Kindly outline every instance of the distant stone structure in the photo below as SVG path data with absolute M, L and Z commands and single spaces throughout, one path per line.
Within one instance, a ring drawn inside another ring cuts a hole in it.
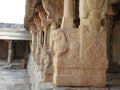
M 24 29 L 24 28 L 23 24 L 17 24 L 5 23 L 0 23 L 0 28 L 1 28 L 5 29 L 3 28 L 14 29 Z
M 0 62 L 4 62 L 3 64 L 1 63 L 0 65 L 1 65 L 5 68 L 10 68 L 15 61 L 15 60 L 19 60 L 15 62 L 17 62 L 19 63 L 15 65 L 21 64 L 20 63 L 20 59 L 26 59 L 26 60 L 28 59 L 29 51 L 29 43 L 31 40 L 31 36 L 29 32 L 24 30 L 23 24 L 12 24 L 4 23 L 0 23 Z

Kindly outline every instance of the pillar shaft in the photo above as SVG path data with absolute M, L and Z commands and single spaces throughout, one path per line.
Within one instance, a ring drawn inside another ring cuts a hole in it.
M 35 54 L 37 42 L 37 29 L 35 25 L 36 24 L 31 24 L 30 27 L 31 32 L 32 36 L 32 40 L 31 49 L 31 53 L 33 56 L 35 60 Z
M 79 83 L 84 86 L 90 86 L 101 87 L 105 87 L 106 83 L 106 72 L 108 67 L 107 50 L 107 33 L 106 20 L 107 12 L 108 0 L 80 0 L 80 12 L 81 26 L 80 24 L 81 30 L 81 38 L 80 55 L 79 65 L 80 70 L 79 72 L 81 77 L 78 79 L 82 82 Z M 89 75 L 86 75 L 86 73 L 89 73 Z M 86 83 L 87 82 L 89 83 Z
M 69 17 L 73 18 L 74 16 L 74 9 L 73 11 L 74 6 L 73 8 L 74 5 L 73 2 L 74 4 L 73 0 L 64 0 L 64 17 Z
M 61 28 L 72 28 L 73 26 L 74 10 L 74 0 L 64 0 L 64 13 L 62 23 Z
M 44 27 L 44 44 L 43 46 L 46 50 L 47 46 L 47 27 Z
M 10 64 L 12 60 L 13 54 L 13 52 L 12 41 L 9 41 L 8 44 L 8 54 L 7 63 Z

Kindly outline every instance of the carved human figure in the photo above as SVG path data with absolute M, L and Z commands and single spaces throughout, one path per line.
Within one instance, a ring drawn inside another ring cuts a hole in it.
M 81 25 L 86 26 L 88 26 L 89 30 L 95 32 L 97 32 L 105 30 L 106 26 L 106 20 L 107 6 L 107 0 L 80 0 L 81 5 L 80 6 L 80 11 Z
M 53 71 L 52 66 L 53 68 L 52 64 L 52 60 L 49 53 L 45 50 L 45 49 L 44 47 L 41 51 L 41 55 L 40 59 L 41 57 L 40 62 L 40 67 L 41 75 L 41 79 L 45 82 L 47 82 L 50 81 L 48 82 L 52 81 Z
M 107 48 L 107 26 L 106 19 L 108 7 L 108 0 L 80 0 L 80 17 L 81 21 L 80 25 L 81 29 L 81 36 L 80 40 L 81 40 L 80 52 L 79 67 L 81 71 L 80 72 L 80 76 L 86 76 L 84 77 L 80 77 L 79 83 L 83 86 L 92 86 L 101 87 L 105 87 L 106 81 L 106 72 L 108 67 Z M 88 73 L 89 73 L 89 75 L 85 74 Z M 94 75 L 93 73 L 94 71 Z M 85 69 L 87 70 L 84 70 Z M 86 83 L 87 82 L 89 83 Z
M 41 54 L 40 67 L 40 71 L 43 71 L 43 73 L 48 66 L 49 68 L 50 63 L 51 65 L 51 60 L 49 55 L 45 49 L 44 48 L 41 50 Z

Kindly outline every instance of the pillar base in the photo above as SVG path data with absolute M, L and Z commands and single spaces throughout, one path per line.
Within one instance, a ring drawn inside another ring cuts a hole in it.
M 106 70 L 96 69 L 64 69 L 66 68 L 62 69 L 63 71 L 64 72 L 62 72 L 58 74 L 54 74 L 54 82 L 56 86 L 85 86 L 100 87 L 105 87 L 106 85 L 106 76 L 105 78 L 106 74 Z M 71 74 L 71 72 L 69 71 L 73 71 L 74 73 L 75 74 Z M 67 73 L 65 74 L 64 71 L 69 73 Z M 58 73 L 60 69 L 61 70 L 60 68 L 58 71 Z

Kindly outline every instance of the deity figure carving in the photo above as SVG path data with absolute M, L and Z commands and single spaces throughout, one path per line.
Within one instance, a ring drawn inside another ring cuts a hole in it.
M 96 0 L 80 0 L 81 6 L 80 7 L 80 11 L 81 25 L 83 25 L 84 27 L 84 25 L 88 27 L 90 31 L 96 32 L 100 32 L 105 30 L 106 28 L 106 20 L 107 8 L 108 4 L 107 6 L 107 0 L 98 0 L 100 1 Z
M 53 71 L 52 60 L 50 56 L 49 52 L 48 52 L 43 48 L 41 51 L 41 55 L 40 59 L 41 57 L 40 62 L 40 71 L 43 72 L 43 78 L 42 78 L 44 82 L 52 81 Z

